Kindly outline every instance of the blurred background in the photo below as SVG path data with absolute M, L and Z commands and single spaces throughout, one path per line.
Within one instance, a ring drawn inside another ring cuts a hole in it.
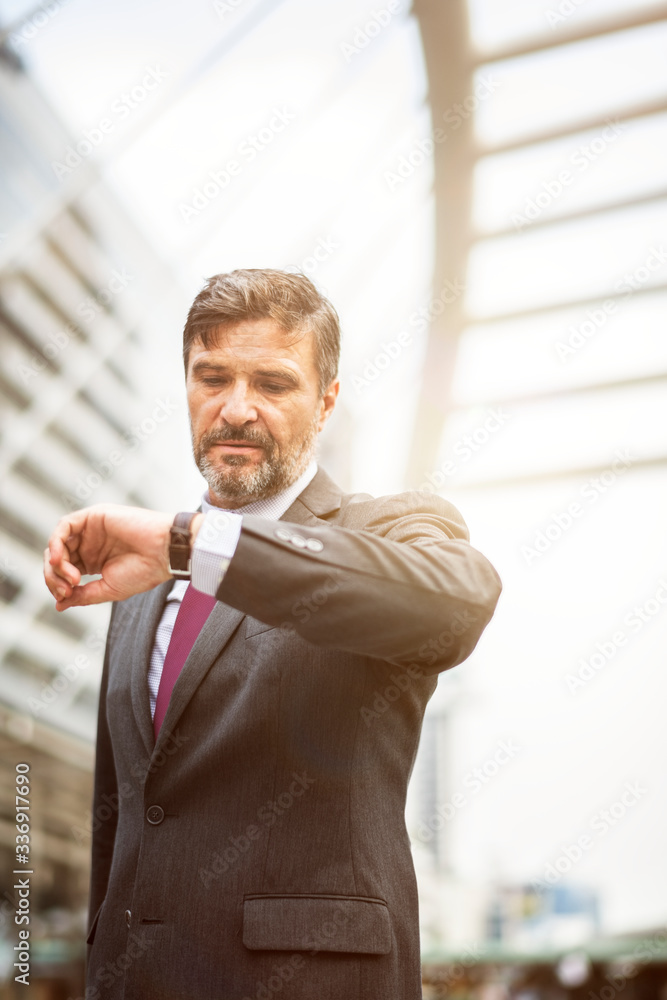
M 442 676 L 427 716 L 406 810 L 420 886 L 425 998 L 667 997 L 667 798 L 664 787 L 667 620 L 667 336 L 667 3 L 644 0 L 277 0 L 44 0 L 0 0 L 0 390 L 2 397 L 0 449 L 0 997 L 66 998 L 80 996 L 91 828 L 90 805 L 97 697 L 108 606 L 55 613 L 41 577 L 41 552 L 57 518 L 74 508 L 106 500 L 168 510 L 193 509 L 204 487 L 191 456 L 180 352 L 182 326 L 190 301 L 209 275 L 238 267 L 279 267 L 304 271 L 332 299 L 343 320 L 342 396 L 321 443 L 321 462 L 344 489 L 381 495 L 411 488 L 437 491 L 461 508 L 475 545 L 491 558 L 505 583 L 497 614 L 469 662 Z M 31 987 L 14 983 L 15 766 L 30 764 L 33 880 Z

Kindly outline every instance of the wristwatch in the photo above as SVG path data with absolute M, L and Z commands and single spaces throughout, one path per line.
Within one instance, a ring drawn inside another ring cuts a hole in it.
M 197 513 L 185 512 L 178 512 L 175 517 L 170 530 L 169 559 L 169 572 L 176 578 L 189 580 L 191 576 L 191 524 Z

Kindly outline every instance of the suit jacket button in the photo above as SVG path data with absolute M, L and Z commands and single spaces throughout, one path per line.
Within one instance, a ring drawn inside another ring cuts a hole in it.
M 146 820 L 153 825 L 158 825 L 164 820 L 164 810 L 158 805 L 154 805 L 149 807 L 146 813 Z
M 297 534 L 293 534 L 291 538 L 291 543 L 298 548 L 305 548 L 307 543 L 305 538 Z
M 291 532 L 282 528 L 280 528 L 275 531 L 275 536 L 279 539 L 283 541 L 290 541 L 292 536 L 291 537 Z
M 321 540 L 316 538 L 309 538 L 306 542 L 306 548 L 310 551 L 315 552 L 319 552 L 323 550 L 324 546 Z
M 126 909 L 125 914 L 125 921 L 128 928 L 132 927 L 131 926 L 131 911 L 128 909 Z

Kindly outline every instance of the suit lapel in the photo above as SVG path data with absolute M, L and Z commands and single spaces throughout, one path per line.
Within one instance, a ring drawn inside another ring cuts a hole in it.
M 137 624 L 133 631 L 134 644 L 130 652 L 132 665 L 132 704 L 136 722 L 149 757 L 153 754 L 154 738 L 147 679 L 149 665 L 156 631 L 173 581 L 169 580 L 149 592 L 138 596 Z M 122 619 L 117 626 L 122 627 Z
M 340 509 L 343 494 L 340 489 L 322 468 L 319 468 L 311 481 L 283 515 L 279 519 L 295 523 L 315 525 L 324 517 Z

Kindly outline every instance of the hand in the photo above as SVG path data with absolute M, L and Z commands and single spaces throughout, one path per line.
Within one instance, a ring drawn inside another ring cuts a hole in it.
M 111 504 L 98 504 L 72 513 L 62 518 L 51 536 L 44 554 L 44 574 L 47 587 L 56 599 L 56 610 L 62 611 L 72 607 L 123 599 L 147 590 L 171 578 L 168 559 L 169 529 L 173 521 L 173 514 Z M 80 585 L 82 574 L 91 575 L 101 574 L 102 579 Z M 193 523 L 193 538 L 204 515 L 198 514 Z

